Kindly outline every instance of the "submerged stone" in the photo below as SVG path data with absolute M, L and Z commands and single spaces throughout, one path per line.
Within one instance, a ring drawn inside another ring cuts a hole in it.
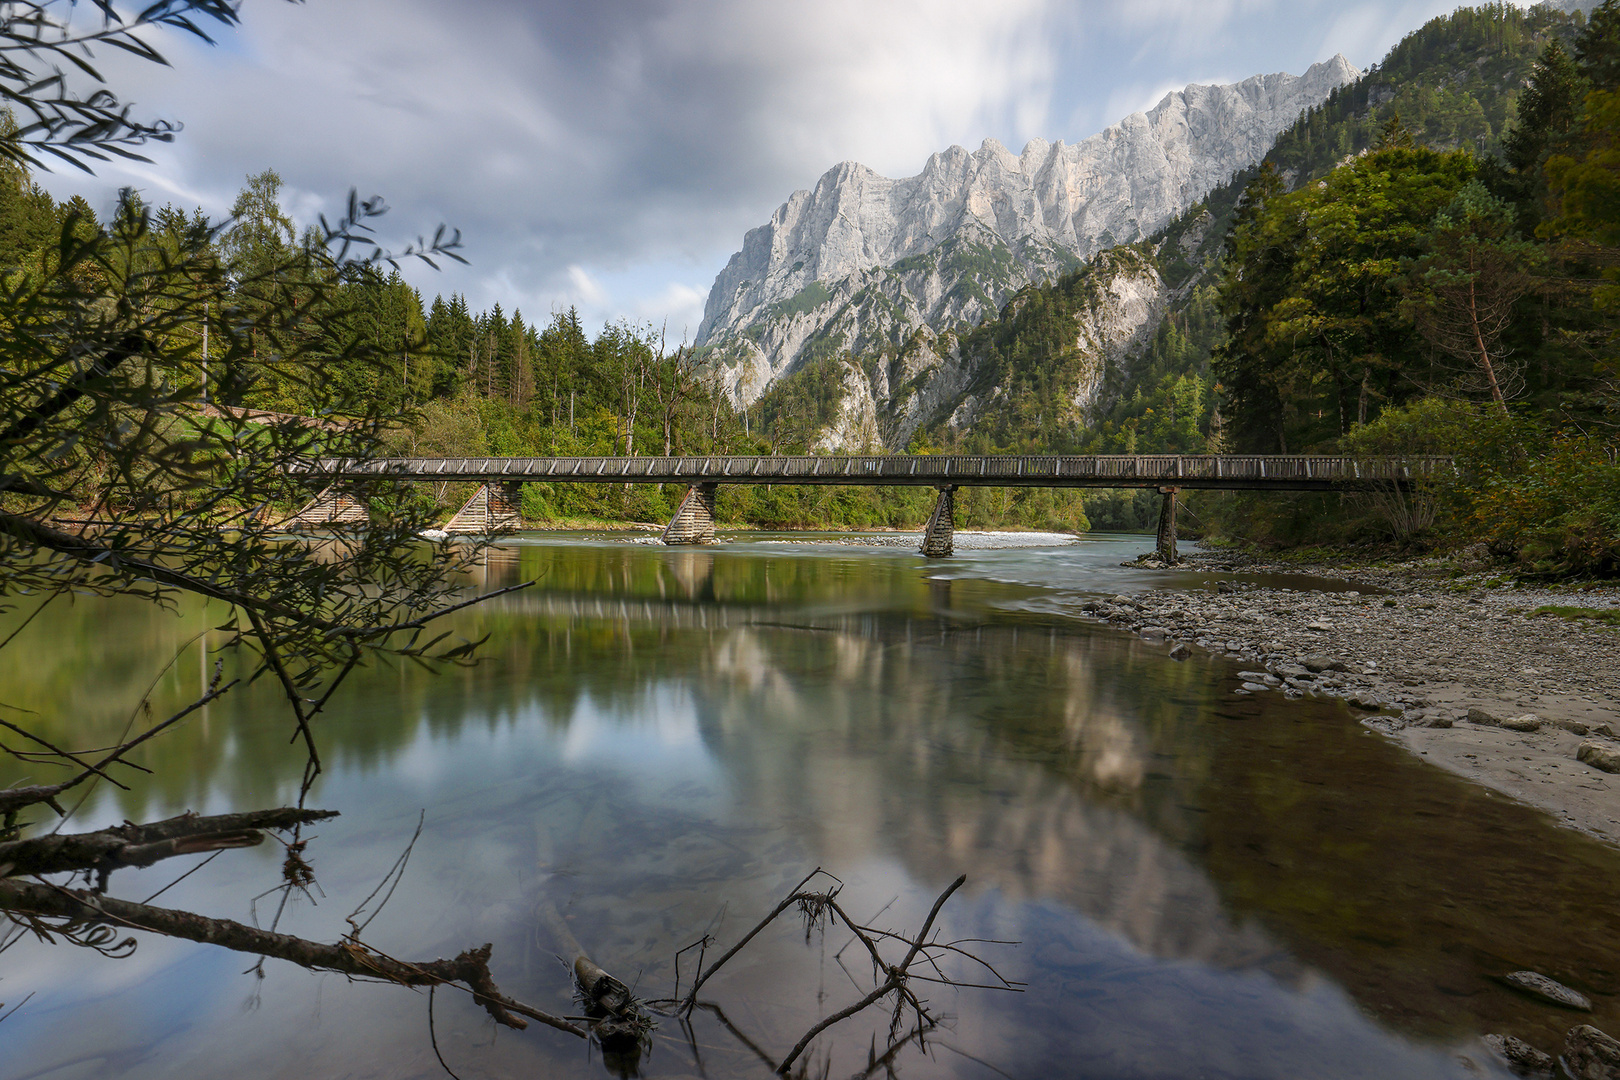
M 1515 1037 L 1496 1034 L 1487 1034 L 1481 1040 L 1517 1074 L 1523 1076 L 1551 1075 L 1556 1065 L 1556 1059 Z
M 1528 995 L 1553 1004 L 1582 1011 L 1591 1011 L 1592 1007 L 1590 1000 L 1578 992 L 1542 974 L 1527 970 L 1513 971 L 1501 978 L 1503 983 Z
M 1620 1080 L 1620 1042 L 1591 1025 L 1579 1025 L 1566 1032 L 1562 1062 L 1569 1075 L 1576 1080 Z

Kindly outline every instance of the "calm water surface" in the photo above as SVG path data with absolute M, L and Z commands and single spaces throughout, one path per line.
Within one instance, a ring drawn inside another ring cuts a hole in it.
M 457 634 L 490 637 L 482 665 L 435 676 L 386 667 L 359 675 L 322 723 L 326 768 L 311 803 L 342 811 L 309 848 L 321 890 L 287 910 L 281 929 L 332 941 L 426 818 L 403 883 L 366 938 L 395 957 L 428 959 L 488 941 L 503 990 L 541 1006 L 571 1012 L 560 950 L 536 912 L 554 906 L 597 960 L 651 997 L 670 992 L 675 951 L 711 930 L 727 945 L 816 865 L 844 879 L 847 907 L 897 929 L 916 928 L 932 900 L 959 872 L 970 879 L 942 916 L 948 934 L 1020 941 L 983 950 L 1025 994 L 925 987 L 952 1024 L 899 1063 L 908 1078 L 1475 1077 L 1456 1057 L 1481 1032 L 1513 1033 L 1549 1049 L 1578 1017 L 1520 998 L 1490 977 L 1531 967 L 1592 995 L 1598 1027 L 1620 1030 L 1619 854 L 1506 800 L 1425 766 L 1360 728 L 1336 703 L 1231 696 L 1235 668 L 1207 657 L 1171 663 L 1162 647 L 1069 616 L 1086 595 L 1206 580 L 1119 569 L 1151 541 L 1114 536 L 1067 546 L 975 549 L 933 564 L 902 548 L 842 548 L 758 536 L 712 549 L 678 550 L 601 538 L 529 537 L 492 552 L 479 588 L 536 578 L 538 586 L 460 615 Z M 27 941 L 0 956 L 0 1002 L 29 1001 L 0 1026 L 0 1077 L 437 1077 L 423 995 L 270 963 L 260 980 L 237 953 L 148 937 L 129 960 Z M 154 677 L 157 709 L 190 699 L 211 663 L 201 607 L 164 615 L 135 603 L 82 602 L 50 608 L 0 656 L 0 701 L 79 746 L 113 740 Z M 98 790 L 76 814 L 74 826 L 274 805 L 294 799 L 302 763 L 270 686 L 218 702 L 141 759 L 156 773 L 129 793 Z M 779 924 L 704 988 L 739 1034 L 779 1058 L 816 1019 L 861 995 L 836 956 L 846 938 Z M 580 1042 L 548 1030 L 498 1031 L 460 994 L 436 997 L 438 1045 L 461 1077 L 606 1075 Z M 281 856 L 269 846 L 224 855 L 157 901 L 227 918 L 268 920 Z M 646 1076 L 769 1077 L 769 1068 L 712 1012 L 698 1013 L 691 1039 L 666 1023 L 641 1067 Z M 852 1020 L 821 1045 L 835 1077 L 860 1068 L 884 1021 Z M 113 876 L 117 895 L 143 900 L 187 869 L 178 862 Z M 0 784 L 25 775 L 7 762 Z

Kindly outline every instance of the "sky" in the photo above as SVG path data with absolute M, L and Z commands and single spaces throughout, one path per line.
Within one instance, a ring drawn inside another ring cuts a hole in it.
M 589 328 L 620 319 L 664 326 L 672 343 L 695 337 L 709 287 L 745 234 L 841 160 L 857 160 L 891 177 L 914 175 L 933 151 L 995 139 L 1017 152 L 1032 137 L 1076 142 L 1190 83 L 1227 83 L 1260 73 L 1291 72 L 1340 53 L 1364 69 L 1409 31 L 1457 6 L 1452 0 L 637 0 L 245 0 L 242 24 L 209 46 L 171 32 L 151 36 L 169 67 L 105 53 L 96 57 L 110 86 L 144 118 L 168 118 L 185 125 L 173 143 L 148 146 L 149 163 L 106 165 L 93 178 L 62 170 L 39 178 L 58 199 L 81 193 L 101 212 L 129 185 L 150 201 L 224 217 L 248 175 L 272 167 L 284 178 L 284 206 L 300 225 L 339 214 L 352 187 L 391 206 L 378 231 L 399 247 L 445 223 L 461 232 L 469 265 L 405 269 L 424 297 L 462 292 L 474 309 L 518 310 L 533 324 L 575 305 Z

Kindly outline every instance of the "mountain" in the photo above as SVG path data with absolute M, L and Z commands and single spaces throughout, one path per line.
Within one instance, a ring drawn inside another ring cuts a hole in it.
M 1223 248 L 1241 194 L 1259 170 L 1253 165 L 1216 187 L 1145 240 L 1097 252 L 1081 268 L 1025 288 L 971 330 L 922 328 L 902 341 L 845 353 L 813 343 L 788 376 L 775 381 L 756 408 L 775 445 L 821 451 L 958 449 L 976 452 L 1200 453 L 1232 439 L 1209 364 L 1210 352 L 1226 335 L 1216 294 Z M 1555 37 L 1569 42 L 1585 21 L 1544 4 L 1528 9 L 1493 4 L 1436 18 L 1410 34 L 1367 74 L 1336 89 L 1283 130 L 1264 158 L 1292 189 L 1314 182 L 1379 143 L 1394 120 L 1419 144 L 1443 151 L 1465 146 L 1488 156 L 1498 153 L 1536 59 Z M 1098 524 L 1133 528 L 1143 521 L 1105 515 L 1091 500 L 1087 511 Z
M 741 404 L 756 400 L 778 377 L 814 358 L 905 345 L 919 329 L 955 331 L 994 316 L 1017 290 L 1075 269 L 1098 251 L 1148 237 L 1234 174 L 1259 162 L 1280 132 L 1361 73 L 1340 55 L 1299 75 L 1267 74 L 1224 86 L 1193 85 L 1168 95 L 1155 106 L 1074 145 L 1034 140 L 1017 156 L 990 139 L 972 154 L 957 146 L 932 156 L 920 174 L 896 181 L 855 162 L 844 162 L 825 173 L 813 191 L 796 191 L 767 224 L 752 230 L 712 287 L 696 341 L 725 365 L 728 386 Z

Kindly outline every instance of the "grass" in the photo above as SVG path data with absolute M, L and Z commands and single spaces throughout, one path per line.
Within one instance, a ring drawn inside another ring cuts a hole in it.
M 1557 617 L 1569 621 L 1592 621 L 1607 627 L 1620 628 L 1620 609 L 1612 608 L 1596 608 L 1560 605 L 1545 605 L 1535 609 L 1531 614 L 1534 617 Z

